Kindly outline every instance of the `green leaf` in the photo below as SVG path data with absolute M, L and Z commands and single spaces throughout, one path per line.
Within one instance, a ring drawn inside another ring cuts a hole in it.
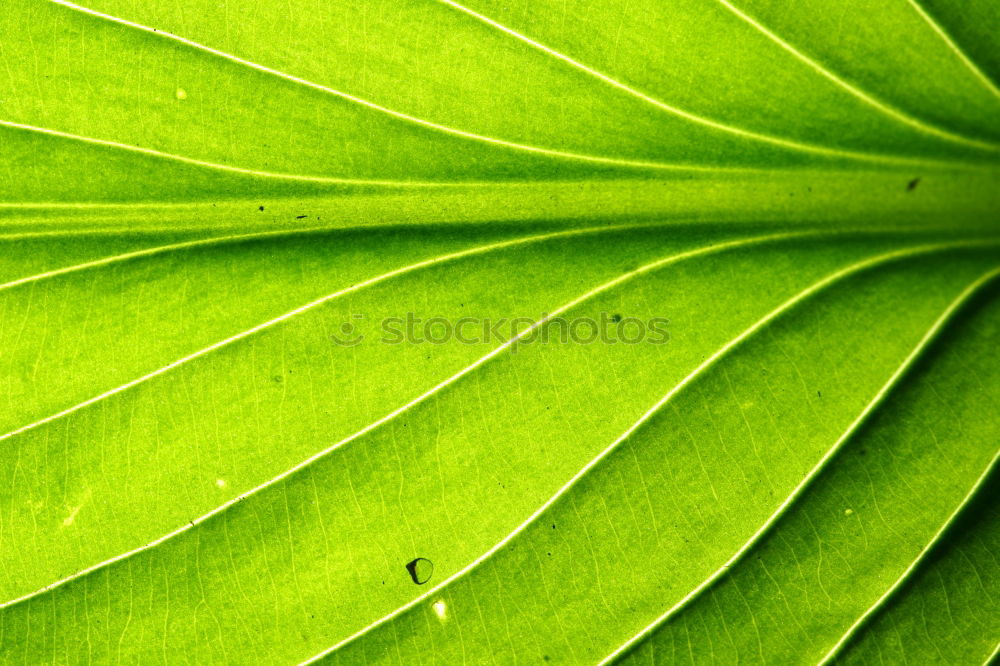
M 992 0 L 769 1 L 765 0 L 484 0 L 248 1 L 7 0 L 0 14 L 0 501 L 0 661 L 7 663 L 632 663 L 989 663 L 1000 647 L 1000 299 L 1000 6 Z M 388 334 L 415 317 L 414 336 L 468 324 L 438 344 Z M 591 325 L 615 331 L 609 340 L 580 341 Z M 643 326 L 643 340 L 623 341 L 627 327 Z

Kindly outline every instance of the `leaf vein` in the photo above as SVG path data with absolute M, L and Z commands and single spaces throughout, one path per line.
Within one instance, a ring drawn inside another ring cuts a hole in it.
M 981 83 L 994 95 L 1000 98 L 1000 88 L 960 47 L 937 20 L 932 17 L 917 0 L 906 0 L 909 4 L 935 32 Z
M 832 157 L 874 162 L 893 162 L 902 163 L 911 159 L 903 156 L 889 155 L 845 149 L 793 140 L 758 132 L 711 119 L 685 110 L 662 101 L 570 57 L 488 17 L 451 0 L 437 0 L 449 6 L 587 74 L 611 86 L 643 101 L 667 113 L 677 116 L 693 123 L 745 139 L 769 144 L 801 152 Z
M 107 266 L 140 258 L 200 247 L 273 237 L 290 236 L 302 233 L 323 233 L 324 229 L 301 229 L 299 230 L 280 230 L 225 236 L 220 236 L 151 247 L 120 254 L 103 257 L 89 261 L 62 267 L 20 278 L 0 284 L 0 291 L 80 271 Z
M 523 237 L 472 248 L 434 257 L 381 274 L 319 298 L 251 328 L 235 334 L 169 363 L 148 373 L 75 405 L 16 429 L 0 435 L 0 442 L 66 416 L 137 386 L 217 350 L 261 332 L 342 296 L 399 276 L 428 267 L 467 257 L 525 244 L 578 235 L 631 228 L 627 227 L 589 227 L 584 228 Z
M 879 408 L 901 379 L 936 338 L 952 317 L 977 291 L 1000 275 L 1000 268 L 991 271 L 975 281 L 959 294 L 935 321 L 910 353 L 873 398 L 832 446 L 827 450 L 803 479 L 768 518 L 760 528 L 721 566 L 683 598 L 601 661 L 600 666 L 608 664 L 618 658 L 687 606 L 729 572 L 773 527 L 802 496 L 814 479 L 818 477 L 828 464 L 868 419 L 871 414 Z
M 231 499 L 176 529 L 144 545 L 107 559 L 17 598 L 0 603 L 1 610 L 53 590 L 65 584 L 157 546 L 220 514 L 235 504 L 276 484 L 347 444 L 374 430 L 444 389 L 499 355 L 552 319 L 595 296 L 638 276 L 673 263 L 742 246 L 792 238 L 819 237 L 829 234 L 814 232 L 789 232 L 724 242 L 669 256 L 637 268 L 600 285 L 554 310 L 534 324 L 456 373 L 442 381 L 412 400 L 345 438 L 316 453 L 280 474 Z M 254 328 L 195 353 L 201 355 L 278 322 L 271 320 Z M 530 237 L 535 240 L 606 230 L 606 226 L 591 229 L 562 232 Z M 72 412 L 66 410 L 44 420 L 0 436 L 1 440 Z M 422 265 L 415 264 L 378 277 L 350 288 L 354 289 Z M 159 375 L 198 356 L 190 355 L 155 371 Z M 119 392 L 157 375 L 152 373 L 113 390 Z M 283 315 L 286 319 L 324 300 L 320 299 Z M 74 411 L 114 393 L 108 392 L 70 409 Z M 436 258 L 423 263 L 441 263 L 444 259 Z M 440 585 L 426 593 L 421 599 L 439 589 Z M 492 249 L 504 244 L 495 244 L 487 247 Z M 527 238 L 519 242 L 530 242 Z M 343 290 L 335 295 L 347 292 Z
M 521 151 L 557 158 L 635 168 L 670 169 L 698 168 L 704 170 L 716 170 L 715 166 L 691 167 L 660 162 L 636 160 L 578 153 L 525 144 L 480 134 L 445 125 L 386 107 L 371 101 L 264 65 L 172 33 L 91 9 L 66 0 L 48 0 L 53 3 L 84 14 L 168 39 L 239 65 L 330 95 L 409 123 L 457 137 Z M 205 166 L 272 178 L 307 180 L 315 182 L 355 182 L 349 180 L 316 176 L 300 176 L 251 170 L 200 161 L 141 148 L 130 147 L 138 151 Z M 892 157 L 875 157 L 876 161 L 899 161 Z M 127 146 L 113 142 L 101 142 L 107 145 Z M 373 181 L 369 184 L 383 184 L 383 181 Z
M 858 272 L 892 261 L 924 253 L 930 253 L 949 248 L 970 246 L 970 242 L 937 244 L 899 250 L 867 259 L 844 268 L 811 285 L 777 307 L 727 343 L 698 366 L 676 385 L 621 435 L 593 458 L 516 528 L 474 560 L 432 588 L 363 628 L 303 662 L 300 666 L 313 663 L 350 643 L 414 607 L 447 586 L 466 575 L 503 548 L 531 525 L 624 441 L 642 426 L 677 394 L 694 381 L 707 369 L 733 349 L 787 311 L 832 284 Z M 713 250 L 709 248 L 645 265 L 636 271 L 648 272 L 663 265 Z M 782 234 L 755 240 L 761 241 L 813 236 L 813 234 Z M 556 310 L 550 317 L 558 316 L 576 303 L 571 303 Z M 714 247 L 718 249 L 748 242 L 736 241 Z M 623 650 L 624 646 L 600 663 L 605 663 Z M 531 333 L 530 328 L 520 335 Z M 617 281 L 624 281 L 625 275 Z
M 818 666 L 824 666 L 832 662 L 848 643 L 855 638 L 858 632 L 912 576 L 921 563 L 925 561 L 929 553 L 940 543 L 950 527 L 956 522 L 962 512 L 975 498 L 985 485 L 991 474 L 1000 467 L 1000 449 L 998 449 L 990 462 L 970 489 L 930 540 L 901 574 L 869 608 L 856 620 L 818 663 Z M 993 277 L 1000 274 L 1000 269 L 992 273 Z
M 935 126 L 890 105 L 841 77 L 782 38 L 756 19 L 743 11 L 727 0 L 717 0 L 729 11 L 765 36 L 784 50 L 822 76 L 870 106 L 899 123 L 935 137 L 960 144 L 990 151 L 1000 151 L 1000 145 L 993 142 L 979 140 Z

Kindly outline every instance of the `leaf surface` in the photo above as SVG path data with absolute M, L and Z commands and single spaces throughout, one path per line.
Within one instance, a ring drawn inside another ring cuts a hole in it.
M 891 0 L 840 3 L 728 0 L 472 1 L 269 2 L 8 0 L 0 17 L 0 447 L 0 656 L 7 663 L 652 663 L 989 662 L 1000 645 L 997 498 L 1000 391 L 1000 89 L 1000 15 L 989 1 Z M 664 321 L 665 344 L 543 341 L 563 322 Z M 476 340 L 386 343 L 386 322 L 411 316 L 473 326 Z

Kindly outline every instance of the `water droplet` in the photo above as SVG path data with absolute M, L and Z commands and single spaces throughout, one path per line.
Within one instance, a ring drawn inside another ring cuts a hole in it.
M 432 605 L 433 609 L 438 618 L 443 621 L 447 619 L 447 608 L 446 604 L 443 600 L 439 600 Z
M 406 564 L 406 568 L 413 582 L 419 585 L 426 583 L 430 579 L 433 572 L 433 564 L 429 559 L 419 557 Z
M 177 88 L 175 95 L 178 100 L 183 100 L 187 98 L 187 93 L 184 89 L 180 88 Z

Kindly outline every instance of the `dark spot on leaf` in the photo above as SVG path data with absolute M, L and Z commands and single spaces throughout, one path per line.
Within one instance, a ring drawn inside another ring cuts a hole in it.
M 280 375 L 276 375 L 272 377 L 272 380 L 277 383 L 282 383 L 283 379 Z
M 262 205 L 257 209 L 262 212 L 265 210 L 265 209 L 263 205 Z
M 821 392 L 819 391 L 817 391 L 817 396 L 821 398 L 822 396 L 821 397 Z
M 295 219 L 303 219 L 307 217 L 307 215 L 300 215 L 295 217 L 297 218 Z
M 921 181 L 920 177 L 914 179 L 909 182 L 907 187 L 907 191 L 914 191 Z
M 433 564 L 429 559 L 419 557 L 406 564 L 406 568 L 413 582 L 419 585 L 426 583 L 431 578 L 433 571 Z
M 617 323 L 621 321 L 622 320 L 622 316 L 621 315 L 616 313 L 611 317 L 611 321 L 615 323 Z

